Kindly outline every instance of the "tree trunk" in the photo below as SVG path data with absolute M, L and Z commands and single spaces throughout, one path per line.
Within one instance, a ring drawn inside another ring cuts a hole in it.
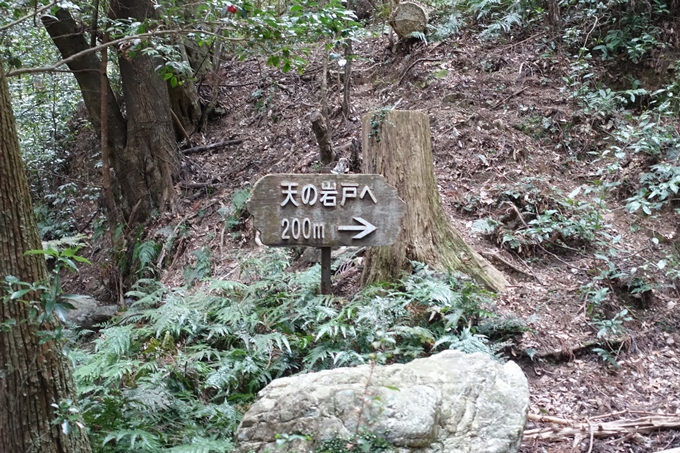
M 59 423 L 53 423 L 59 416 L 52 405 L 76 400 L 76 391 L 68 361 L 61 352 L 60 345 L 52 340 L 40 345 L 39 331 L 51 330 L 54 326 L 50 324 L 39 325 L 29 319 L 30 306 L 18 299 L 1 301 L 8 296 L 4 280 L 5 276 L 12 275 L 25 282 L 46 281 L 47 275 L 44 256 L 38 255 L 24 256 L 27 250 L 42 248 L 32 206 L 24 167 L 21 160 L 14 119 L 9 98 L 9 92 L 3 69 L 0 64 L 0 279 L 0 356 L 0 451 L 15 453 L 87 453 L 91 452 L 85 429 L 72 423 L 69 435 L 63 432 Z M 29 293 L 24 298 L 32 297 Z
M 560 16 L 560 11 L 559 0 L 547 0 L 548 24 L 554 27 L 559 26 Z
M 164 210 L 172 207 L 175 195 L 173 184 L 173 179 L 179 168 L 179 156 L 175 142 L 169 95 L 166 82 L 156 72 L 155 68 L 161 63 L 157 60 L 140 52 L 131 58 L 125 53 L 119 53 L 119 62 L 127 115 L 127 145 L 123 153 L 116 157 L 128 177 L 124 180 L 119 176 L 123 190 L 134 205 L 139 202 L 136 213 L 141 221 L 147 219 L 154 210 Z M 111 3 L 111 8 L 116 18 L 132 18 L 142 21 L 148 18 L 157 18 L 158 13 L 152 4 L 146 0 L 118 0 Z M 127 219 L 131 222 L 136 219 Z
M 179 167 L 179 159 L 175 141 L 167 87 L 162 79 L 154 70 L 157 65 L 151 57 L 137 54 L 132 60 L 121 54 L 119 61 L 127 110 L 127 145 L 123 153 L 115 158 L 130 177 L 120 181 L 124 191 L 132 202 L 142 200 L 137 211 L 141 221 L 147 219 L 154 209 L 165 210 L 171 207 L 175 196 L 173 178 Z
M 328 166 L 333 162 L 335 156 L 332 147 L 330 135 L 326 121 L 322 114 L 317 111 L 314 111 L 311 116 L 312 129 L 314 133 L 320 149 L 320 162 L 322 166 Z
M 195 86 L 193 80 L 186 80 L 181 85 L 179 84 L 174 87 L 168 85 L 171 109 L 175 114 L 185 132 L 190 135 L 197 130 L 201 116 L 201 110 L 197 91 Z M 182 42 L 177 45 L 183 58 L 188 62 L 188 57 L 185 46 Z M 184 133 L 175 127 L 175 134 L 178 141 L 184 138 Z
M 117 184 L 120 188 L 122 209 L 129 222 L 146 220 L 154 210 L 164 210 L 171 205 L 175 195 L 172 178 L 179 166 L 171 114 L 171 105 L 167 85 L 155 71 L 158 62 L 148 56 L 139 54 L 131 59 L 120 53 L 121 76 L 127 113 L 127 125 L 109 85 L 105 98 L 107 102 L 108 144 Z M 92 122 L 97 131 L 101 131 L 101 99 L 100 62 L 95 53 L 90 53 L 70 63 L 69 67 L 76 77 Z M 59 8 L 55 16 L 46 16 L 42 22 L 65 59 L 90 47 L 82 33 L 68 11 Z M 117 17 L 125 18 L 132 17 L 141 20 L 158 14 L 145 0 L 123 0 L 113 4 L 112 8 Z M 177 117 L 195 118 L 195 104 L 197 100 L 181 100 L 187 95 L 179 93 L 176 100 L 177 109 L 182 111 Z M 135 211 L 136 219 L 128 218 L 139 201 L 139 206 Z M 185 91 L 196 88 L 190 84 Z
M 98 134 L 101 130 L 101 92 L 100 61 L 95 52 L 91 52 L 73 61 L 68 65 L 78 82 L 91 121 Z M 54 16 L 45 15 L 41 19 L 48 33 L 59 50 L 64 59 L 90 48 L 83 33 L 67 10 L 59 8 Z M 115 97 L 108 82 L 106 88 L 108 136 L 108 142 L 109 148 L 114 155 L 121 152 L 125 148 L 126 140 L 126 125 Z
M 383 175 L 388 183 L 396 187 L 400 197 L 407 203 L 407 211 L 402 220 L 402 231 L 396 243 L 388 247 L 368 248 L 362 280 L 363 284 L 391 280 L 397 277 L 402 270 L 407 268 L 409 260 L 415 260 L 440 269 L 461 271 L 471 276 L 477 283 L 495 291 L 502 291 L 508 283 L 503 275 L 467 245 L 450 223 L 442 207 L 433 168 L 429 119 L 423 112 L 390 110 L 366 114 L 362 118 L 363 133 L 362 138 L 362 147 L 364 151 L 363 169 L 366 174 L 375 173 Z

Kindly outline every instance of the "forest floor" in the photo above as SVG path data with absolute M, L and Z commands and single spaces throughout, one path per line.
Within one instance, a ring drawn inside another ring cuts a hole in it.
M 550 50 L 547 35 L 539 34 L 501 45 L 481 42 L 470 36 L 390 52 L 386 37 L 370 37 L 355 46 L 351 96 L 352 111 L 348 119 L 342 115 L 342 76 L 336 62 L 329 64 L 329 105 L 334 149 L 347 158 L 352 139 L 361 139 L 361 115 L 386 107 L 425 111 L 430 117 L 435 170 L 444 207 L 461 235 L 503 273 L 512 285 L 496 299 L 496 312 L 523 319 L 530 330 L 516 337 L 507 355 L 523 367 L 531 388 L 530 414 L 554 417 L 553 422 L 529 420 L 526 431 L 547 427 L 555 439 L 539 440 L 526 437 L 521 452 L 654 452 L 680 446 L 680 429 L 590 438 L 590 431 L 567 435 L 556 434 L 566 421 L 592 426 L 608 421 L 639 418 L 655 414 L 680 415 L 680 320 L 678 288 L 653 266 L 640 271 L 653 287 L 636 294 L 610 281 L 610 288 L 620 296 L 607 307 L 612 317 L 626 306 L 632 319 L 625 322 L 626 334 L 611 344 L 617 367 L 593 350 L 602 343 L 589 319 L 582 288 L 598 275 L 597 244 L 584 244 L 561 250 L 526 247 L 512 252 L 495 238 L 472 232 L 473 221 L 493 216 L 508 215 L 512 207 L 502 202 L 506 193 L 520 193 L 512 200 L 554 200 L 557 193 L 567 194 L 597 179 L 592 151 L 602 151 L 609 145 L 607 133 L 593 134 L 592 123 L 565 91 L 563 77 L 569 73 L 569 56 Z M 239 231 L 225 231 L 224 212 L 236 190 L 250 187 L 261 177 L 270 173 L 309 173 L 318 171 L 318 148 L 310 126 L 310 115 L 318 110 L 322 65 L 319 50 L 302 73 L 284 74 L 257 61 L 230 59 L 222 66 L 219 108 L 225 113 L 203 133 L 192 136 L 193 147 L 237 138 L 242 144 L 183 157 L 177 211 L 160 217 L 147 228 L 147 238 L 164 241 L 164 230 L 185 222 L 192 232 L 166 252 L 172 259 L 161 275 L 167 285 L 183 285 L 183 269 L 197 259 L 193 252 L 207 246 L 212 254 L 212 277 L 220 279 L 233 273 L 244 254 L 259 253 L 250 221 Z M 625 196 L 608 198 L 600 208 L 610 235 L 621 235 L 619 267 L 631 268 L 659 261 L 669 252 L 676 235 L 671 212 L 645 218 L 624 211 Z M 79 277 L 80 289 L 102 300 L 108 297 L 101 275 L 86 272 Z M 336 276 L 333 287 L 347 295 L 356 290 L 360 269 Z M 83 132 L 73 156 L 90 151 L 92 141 Z M 82 210 L 82 223 L 88 219 L 94 205 L 85 205 Z M 210 86 L 201 86 L 200 93 L 208 100 Z M 72 172 L 83 172 L 72 164 Z

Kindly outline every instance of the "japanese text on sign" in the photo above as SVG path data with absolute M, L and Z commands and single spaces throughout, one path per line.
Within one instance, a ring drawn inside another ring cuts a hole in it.
M 281 183 L 282 191 L 285 199 L 281 203 L 281 207 L 291 204 L 296 207 L 300 205 L 296 198 L 298 196 L 303 205 L 314 206 L 317 201 L 325 207 L 336 207 L 339 193 L 337 189 L 337 183 L 328 181 L 321 182 L 320 192 L 314 184 L 306 184 L 298 191 L 299 183 L 285 181 Z M 358 192 L 359 183 L 341 183 L 340 200 L 340 206 L 344 207 L 348 200 L 357 198 L 357 194 L 359 193 L 359 199 L 370 198 L 375 205 L 378 201 L 367 184 Z
M 406 205 L 398 196 L 396 189 L 388 184 L 382 176 L 361 174 L 338 175 L 330 174 L 282 174 L 265 176 L 256 183 L 247 204 L 249 212 L 253 215 L 255 227 L 259 230 L 262 244 L 277 246 L 298 246 L 332 247 L 346 245 L 379 246 L 393 244 L 401 231 L 400 220 L 406 210 Z

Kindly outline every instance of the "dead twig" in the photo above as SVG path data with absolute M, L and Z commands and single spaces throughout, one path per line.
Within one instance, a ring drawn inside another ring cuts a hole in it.
M 198 146 L 182 150 L 182 154 L 187 155 L 205 152 L 213 150 L 224 147 L 235 146 L 243 143 L 243 140 L 225 140 L 214 144 Z
M 527 417 L 528 420 L 539 422 L 546 422 L 563 425 L 567 425 L 568 426 L 572 424 L 570 420 L 549 416 L 533 414 L 528 414 Z
M 397 84 L 397 86 L 401 85 L 405 77 L 412 68 L 417 64 L 421 62 L 436 62 L 443 61 L 439 58 L 421 58 L 412 63 L 403 73 L 399 80 Z
M 533 277 L 540 285 L 544 285 L 540 279 L 535 275 L 531 269 L 527 266 L 529 270 L 530 274 L 523 270 L 519 268 L 510 262 L 506 260 L 501 256 L 497 253 L 492 252 L 482 251 L 481 254 L 486 257 L 494 259 L 500 262 L 515 271 L 529 277 Z
M 215 184 L 207 183 L 186 183 L 182 182 L 178 184 L 180 188 L 187 189 L 200 189 L 204 188 L 215 187 Z
M 162 269 L 162 264 L 166 256 L 168 240 L 166 240 L 163 244 L 156 266 L 158 269 Z M 180 227 L 185 223 L 189 216 L 189 213 L 174 227 L 172 234 L 168 237 L 175 237 Z
M 171 109 L 170 108 L 170 112 L 175 126 L 187 142 L 187 144 L 191 145 L 191 141 L 189 135 L 186 130 L 183 126 L 180 119 L 178 117 L 175 112 Z
M 530 87 L 526 86 L 516 91 L 510 95 L 499 101 L 491 107 L 491 110 L 494 110 L 501 105 L 504 104 L 510 99 L 520 94 L 529 88 Z
M 536 421 L 547 421 L 553 423 L 559 422 L 565 427 L 557 430 L 555 427 L 537 428 L 525 431 L 523 440 L 560 440 L 564 438 L 590 435 L 591 440 L 595 437 L 599 438 L 654 432 L 661 429 L 675 429 L 680 428 L 680 416 L 661 414 L 634 419 L 623 419 L 607 422 L 592 423 L 592 419 L 585 423 L 530 414 L 529 419 Z

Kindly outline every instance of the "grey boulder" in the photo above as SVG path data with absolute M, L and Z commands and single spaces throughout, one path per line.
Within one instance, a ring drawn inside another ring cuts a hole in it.
M 529 406 L 528 382 L 520 368 L 513 361 L 502 365 L 482 353 L 469 354 L 448 350 L 427 358 L 415 360 L 405 365 L 373 366 L 366 365 L 353 368 L 343 368 L 277 379 L 262 390 L 258 399 L 244 416 L 238 430 L 235 453 L 264 452 L 311 452 L 322 439 L 337 437 L 349 440 L 359 432 L 368 431 L 380 434 L 393 445 L 397 453 L 510 453 L 518 451 Z M 302 435 L 311 440 L 298 439 L 276 448 L 276 435 Z

